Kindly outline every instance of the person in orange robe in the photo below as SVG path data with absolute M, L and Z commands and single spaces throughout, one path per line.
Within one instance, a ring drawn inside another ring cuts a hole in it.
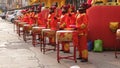
M 28 22 L 27 19 L 28 21 L 27 17 L 28 19 L 27 15 L 27 11 L 25 9 L 20 12 L 23 14 L 20 19 L 21 22 Z
M 86 9 L 82 7 L 80 8 L 79 9 L 79 13 L 76 19 L 76 26 L 78 33 L 78 43 L 77 47 L 79 52 L 79 59 L 81 59 L 81 62 L 87 62 L 88 60 L 88 53 L 87 40 L 87 33 L 88 27 L 87 29 L 88 23 L 88 22 L 86 14 Z
M 57 30 L 57 26 L 56 28 L 57 23 L 57 19 L 55 15 L 56 6 L 55 8 L 55 6 L 51 6 L 50 11 L 48 17 L 47 28 L 51 29 L 52 30 Z M 50 38 L 49 39 L 49 43 L 51 44 L 55 42 L 55 41 L 54 37 Z
M 28 23 L 29 21 L 28 13 L 27 15 L 26 13 L 23 17 L 23 20 L 21 21 Z
M 75 25 L 76 17 L 75 18 L 76 15 L 74 11 L 74 6 L 70 7 L 69 6 L 65 6 L 63 10 L 63 14 L 64 13 L 62 16 L 64 15 L 64 18 L 60 18 L 63 19 L 61 23 L 60 24 L 60 28 L 72 28 L 71 25 Z M 63 20 L 64 20 L 64 21 L 63 22 Z
M 60 25 L 59 26 L 60 30 L 63 30 L 64 29 L 66 24 L 65 23 L 66 16 L 67 10 L 66 9 L 67 7 L 65 5 L 61 7 L 62 13 L 60 17 Z
M 63 9 L 63 5 L 61 8 L 61 12 L 62 14 L 60 16 L 59 21 L 60 21 L 59 25 L 59 29 L 62 30 L 64 29 L 65 23 L 65 18 L 66 18 L 65 14 L 68 13 Z M 62 43 L 62 50 L 60 51 L 64 51 L 64 43 Z M 64 7 L 65 9 L 65 6 Z
M 38 15 L 38 24 L 37 22 L 38 26 L 42 27 L 46 27 L 46 22 L 44 22 L 44 19 L 41 12 L 39 12 Z
M 41 5 L 39 5 L 37 9 L 38 11 L 37 21 L 37 25 L 40 27 L 46 27 L 45 17 L 44 19 L 43 14 L 42 12 L 41 14 Z
M 68 5 L 66 7 L 65 5 L 63 10 L 64 16 L 61 18 L 60 29 L 66 29 L 67 27 L 67 29 L 71 28 L 71 25 L 75 25 L 76 18 L 75 17 L 74 8 L 73 8 Z M 70 51 L 70 49 L 69 44 L 70 46 L 69 42 L 65 42 L 67 41 L 63 42 L 62 43 L 62 49 L 65 53 L 69 53 Z
M 33 5 L 30 9 L 29 7 L 29 10 L 27 14 L 29 19 L 27 20 L 29 21 L 28 24 L 32 25 L 36 23 L 35 16 L 34 7 Z
M 47 28 L 50 28 L 50 23 L 52 19 L 54 19 L 55 16 L 55 12 L 54 12 L 56 8 L 55 6 L 51 6 L 48 16 Z
M 36 23 L 35 20 L 35 13 L 34 12 L 30 12 L 29 15 L 29 24 L 32 25 Z

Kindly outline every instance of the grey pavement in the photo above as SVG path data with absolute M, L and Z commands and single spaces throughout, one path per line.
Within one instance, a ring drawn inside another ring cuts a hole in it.
M 75 66 L 73 68 L 78 68 L 78 67 L 81 68 L 120 68 L 120 56 L 119 54 L 117 60 L 114 55 L 114 51 L 106 51 L 99 53 L 93 52 L 89 52 L 89 61 L 86 63 L 79 62 L 81 61 L 79 60 L 78 59 L 76 64 L 74 61 L 65 59 L 64 60 L 60 60 L 60 63 L 57 62 L 56 57 L 56 51 L 50 51 L 45 53 L 47 54 L 43 54 L 40 50 L 39 44 L 35 47 L 32 46 L 31 40 L 30 40 L 26 42 L 23 41 L 22 37 L 19 37 L 16 32 L 15 32 L 13 28 L 13 24 L 10 22 L 0 19 L 0 68 L 70 68 L 70 67 L 72 68 L 71 66 Z M 65 55 L 67 54 L 63 53 L 61 54 Z

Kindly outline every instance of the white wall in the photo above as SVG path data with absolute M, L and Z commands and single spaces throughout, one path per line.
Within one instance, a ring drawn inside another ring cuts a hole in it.
M 27 6 L 28 6 L 29 2 L 28 4 L 28 0 L 22 0 L 22 7 Z

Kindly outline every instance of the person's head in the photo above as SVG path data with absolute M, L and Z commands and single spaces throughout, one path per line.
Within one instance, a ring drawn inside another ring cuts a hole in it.
M 67 5 L 63 5 L 61 8 L 62 12 L 62 14 L 64 14 L 68 12 L 68 8 Z
M 86 3 L 82 3 L 84 4 L 81 4 L 79 9 L 78 9 L 80 13 L 86 13 L 86 10 L 91 7 L 91 5 Z
M 24 9 L 20 12 L 23 14 L 27 13 L 26 12 L 26 10 Z
M 41 4 L 37 6 L 37 12 L 41 12 L 41 6 L 42 8 Z
M 56 6 L 51 6 L 50 9 L 50 14 L 55 12 Z
M 75 12 L 75 7 L 73 6 L 71 6 L 71 12 Z
M 35 7 L 33 5 L 31 8 L 31 12 L 34 11 Z
M 84 3 L 79 6 L 82 7 L 86 9 L 90 8 L 91 6 L 91 4 Z
M 82 7 L 78 8 L 79 13 L 86 13 L 86 9 Z

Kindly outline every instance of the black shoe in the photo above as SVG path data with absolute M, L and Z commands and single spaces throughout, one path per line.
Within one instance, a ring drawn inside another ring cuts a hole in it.
M 82 59 L 81 62 L 88 62 L 88 59 Z
M 80 60 L 83 58 L 79 57 L 76 59 Z
M 64 51 L 64 53 L 70 53 L 70 51 Z
M 65 50 L 61 50 L 59 51 L 63 51 Z

